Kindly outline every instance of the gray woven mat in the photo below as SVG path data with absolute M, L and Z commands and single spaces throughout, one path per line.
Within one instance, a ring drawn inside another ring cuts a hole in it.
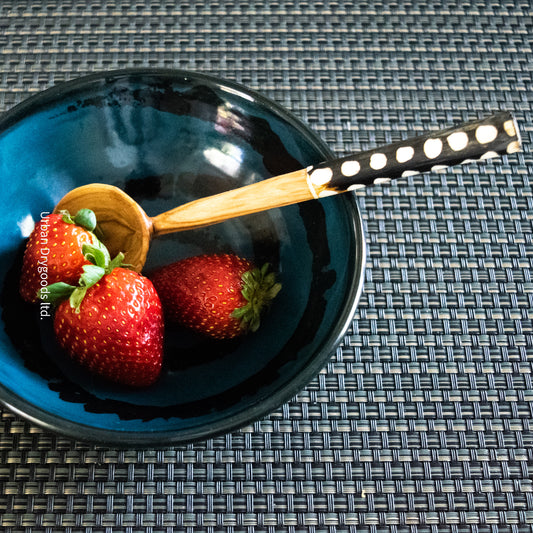
M 189 1 L 118 2 L 32 2 L 5 0 L 0 5 L 0 111 L 53 84 L 90 72 L 134 66 L 176 67 L 214 73 L 258 89 L 305 119 L 339 155 L 398 139 L 431 126 L 441 127 L 500 108 L 514 109 L 521 124 L 526 152 L 503 160 L 404 180 L 386 188 L 374 187 L 358 194 L 368 236 L 369 258 L 363 297 L 351 328 L 325 370 L 294 399 L 266 419 L 230 435 L 189 446 L 157 451 L 115 450 L 85 446 L 47 433 L 4 410 L 0 419 L 0 527 L 7 531 L 264 531 L 525 532 L 533 529 L 533 278 L 533 216 L 531 139 L 533 128 L 533 10 L 529 1 L 410 2 L 280 1 L 229 2 Z

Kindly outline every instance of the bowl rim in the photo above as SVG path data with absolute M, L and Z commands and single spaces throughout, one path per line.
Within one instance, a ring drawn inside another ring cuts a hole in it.
M 362 294 L 367 254 L 363 221 L 354 193 L 337 195 L 337 201 L 344 202 L 350 214 L 351 229 L 355 239 L 355 252 L 349 267 L 353 274 L 337 323 L 311 361 L 290 383 L 280 387 L 265 401 L 258 401 L 230 415 L 221 418 L 206 428 L 204 424 L 180 430 L 147 431 L 143 432 L 114 430 L 94 427 L 59 417 L 29 402 L 0 383 L 0 404 L 4 406 L 27 421 L 55 434 L 81 442 L 119 447 L 158 448 L 209 439 L 241 429 L 266 417 L 299 394 L 323 369 L 348 330 Z M 161 77 L 198 80 L 244 99 L 255 102 L 286 122 L 298 132 L 325 160 L 334 157 L 334 153 L 318 134 L 286 108 L 257 91 L 237 82 L 228 80 L 207 72 L 167 68 L 134 67 L 93 73 L 58 83 L 25 99 L 0 115 L 0 133 L 4 132 L 33 111 L 34 106 L 41 106 L 53 102 L 67 93 L 101 82 L 114 81 L 122 77 Z

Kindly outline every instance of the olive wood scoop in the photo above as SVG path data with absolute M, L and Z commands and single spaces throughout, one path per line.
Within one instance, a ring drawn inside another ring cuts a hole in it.
M 55 211 L 65 210 L 74 213 L 83 208 L 92 209 L 95 213 L 106 244 L 113 255 L 121 251 L 125 253 L 125 261 L 140 271 L 144 265 L 151 239 L 160 235 L 211 225 L 231 218 L 358 189 L 369 185 L 386 183 L 393 179 L 428 171 L 435 171 L 453 165 L 491 158 L 520 151 L 521 143 L 518 127 L 512 113 L 504 111 L 484 119 L 468 122 L 448 129 L 432 131 L 418 137 L 332 160 L 184 204 L 154 217 L 149 217 L 137 203 L 119 188 L 103 184 L 91 184 L 74 189 L 64 196 L 56 206 Z

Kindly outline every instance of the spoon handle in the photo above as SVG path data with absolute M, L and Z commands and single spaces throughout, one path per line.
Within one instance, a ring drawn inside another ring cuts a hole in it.
M 522 148 L 517 122 L 511 112 L 504 111 L 480 120 L 471 121 L 451 128 L 430 132 L 418 137 L 311 166 L 303 169 L 191 202 L 152 218 L 154 236 L 213 224 L 232 218 L 273 208 L 354 190 L 374 184 L 386 183 L 393 179 L 444 168 L 450 166 L 517 152 Z
M 309 186 L 315 198 L 357 189 L 374 184 L 386 183 L 393 179 L 430 171 L 435 171 L 454 165 L 471 162 L 481 159 L 487 159 L 519 151 L 521 145 L 518 128 L 514 116 L 509 112 L 499 112 L 487 118 L 469 122 L 447 129 L 429 132 L 424 135 L 331 161 L 318 164 L 307 168 Z

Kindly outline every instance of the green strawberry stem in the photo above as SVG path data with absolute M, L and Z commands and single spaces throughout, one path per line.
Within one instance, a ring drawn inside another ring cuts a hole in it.
M 242 294 L 247 301 L 247 304 L 234 310 L 231 316 L 237 319 L 241 322 L 241 327 L 249 331 L 254 332 L 259 328 L 261 314 L 263 310 L 277 295 L 281 289 L 281 283 L 276 281 L 276 274 L 273 272 L 269 272 L 270 266 L 267 262 L 261 267 L 245 272 L 242 276 L 243 285 Z
M 58 282 L 42 288 L 37 295 L 39 299 L 47 301 L 57 306 L 61 301 L 69 299 L 71 305 L 77 313 L 88 289 L 95 285 L 105 275 L 110 273 L 115 267 L 128 266 L 123 264 L 124 254 L 120 253 L 112 260 L 108 250 L 97 234 L 102 235 L 97 225 L 95 213 L 89 209 L 80 209 L 73 218 L 68 211 L 63 209 L 61 213 L 63 222 L 80 226 L 92 233 L 95 237 L 93 244 L 83 244 L 82 253 L 91 264 L 83 266 L 83 272 L 76 286 L 62 282 Z
M 92 210 L 84 208 L 79 210 L 74 217 L 71 216 L 68 210 L 61 210 L 60 213 L 64 222 L 70 224 L 75 224 L 91 232 L 96 236 L 98 240 L 103 240 L 104 235 L 101 229 L 97 224 L 96 214 Z
M 88 209 L 80 209 L 73 218 L 70 214 L 69 211 L 65 210 L 60 211 L 62 218 L 63 222 L 70 224 L 75 224 L 91 232 L 95 230 L 97 222 L 95 214 L 92 210 Z
M 83 244 L 82 251 L 85 257 L 91 264 L 83 266 L 83 274 L 81 275 L 77 287 L 63 282 L 58 282 L 43 288 L 39 291 L 39 299 L 49 301 L 52 305 L 57 305 L 62 301 L 68 299 L 72 308 L 79 314 L 81 304 L 86 294 L 87 290 L 96 284 L 104 275 L 108 274 L 115 268 L 123 266 L 124 253 L 119 253 L 112 261 L 109 252 L 104 244 L 97 240 L 95 244 Z
M 89 209 L 80 209 L 76 214 L 73 220 L 78 225 L 83 227 L 89 231 L 94 232 L 97 224 L 96 217 L 95 213 Z

